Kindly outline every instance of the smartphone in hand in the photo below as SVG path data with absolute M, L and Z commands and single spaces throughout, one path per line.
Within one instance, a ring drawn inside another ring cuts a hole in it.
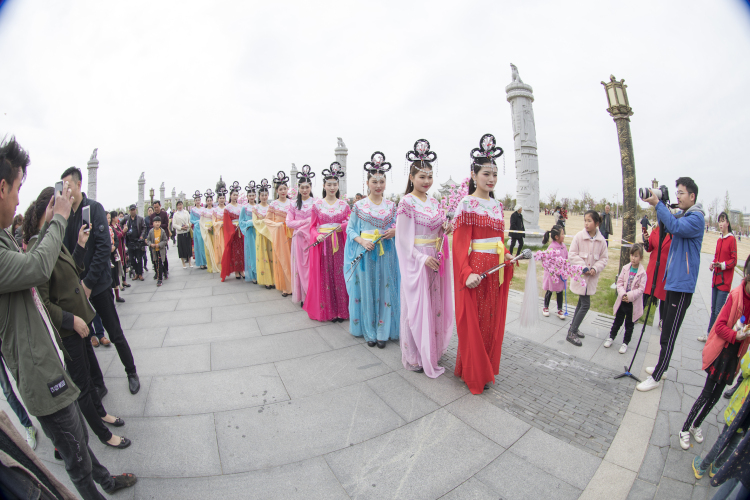
M 90 231 L 91 224 L 90 219 L 90 206 L 84 206 L 82 209 L 82 223 L 88 227 L 85 230 L 86 232 Z

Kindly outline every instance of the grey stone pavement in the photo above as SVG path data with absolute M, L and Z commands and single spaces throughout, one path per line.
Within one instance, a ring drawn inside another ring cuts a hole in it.
M 136 487 L 116 494 L 121 499 L 265 498 L 543 499 L 708 498 L 708 480 L 695 481 L 689 465 L 693 455 L 702 451 L 700 444 L 683 453 L 675 435 L 704 381 L 699 362 L 702 345 L 694 340 L 707 324 L 708 281 L 696 294 L 679 338 L 668 379 L 663 388 L 643 394 L 634 391 L 635 381 L 613 378 L 631 359 L 635 338 L 627 355 L 602 347 L 613 318 L 591 312 L 582 326 L 584 347 L 576 348 L 563 340 L 570 319 L 544 318 L 535 331 L 524 331 L 517 322 L 522 295 L 511 295 L 503 357 L 494 388 L 476 397 L 452 373 L 456 341 L 441 361 L 447 373 L 435 380 L 403 369 L 398 343 L 390 342 L 385 350 L 373 349 L 348 333 L 348 324 L 317 323 L 281 293 L 234 279 L 224 282 L 203 270 L 182 270 L 175 250 L 170 250 L 171 276 L 159 290 L 149 276 L 125 291 L 126 304 L 117 304 L 122 324 L 134 354 L 143 389 L 130 396 L 124 371 L 114 348 L 95 349 L 110 392 L 103 400 L 108 412 L 127 421 L 118 431 L 134 441 L 128 450 L 111 450 L 92 438 L 90 445 L 100 461 L 114 473 L 132 472 L 140 476 Z M 639 374 L 658 354 L 658 330 L 648 326 L 632 372 Z M 52 444 L 40 433 L 37 454 L 60 480 L 73 489 L 61 462 L 54 460 Z M 705 445 L 710 445 L 718 434 L 715 411 L 704 425 Z M 22 430 L 5 400 L 0 406 Z

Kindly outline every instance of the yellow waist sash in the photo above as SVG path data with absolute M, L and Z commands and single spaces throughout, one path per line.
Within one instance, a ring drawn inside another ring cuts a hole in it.
M 491 253 L 487 251 L 496 251 L 499 256 L 499 265 L 505 262 L 505 246 L 502 240 L 497 240 L 499 241 L 490 242 L 472 241 L 471 246 L 472 251 L 481 251 L 484 253 Z M 504 273 L 501 269 L 498 273 L 499 285 L 502 285 L 504 281 Z
M 363 239 L 371 241 L 375 241 L 381 236 L 379 230 L 375 229 L 372 234 L 367 233 L 363 232 L 360 235 Z M 384 256 L 384 250 L 381 240 L 377 244 L 379 248 L 378 256 Z
M 424 246 L 435 245 L 437 249 L 438 242 L 440 241 L 440 238 L 427 238 L 429 239 L 421 238 L 415 238 L 414 244 L 420 246 Z
M 328 234 L 335 231 L 340 229 L 340 225 L 339 227 L 319 227 L 317 232 L 324 234 Z M 338 239 L 335 235 L 331 237 L 333 241 L 332 242 L 333 252 L 336 253 L 339 248 Z

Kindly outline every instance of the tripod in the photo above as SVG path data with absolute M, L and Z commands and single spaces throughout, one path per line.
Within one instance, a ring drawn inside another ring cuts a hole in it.
M 648 306 L 645 315 L 644 322 L 641 333 L 630 364 L 629 366 L 624 366 L 624 372 L 614 377 L 616 379 L 625 377 L 629 377 L 640 383 L 642 381 L 630 372 L 634 363 L 646 328 L 648 323 L 651 307 L 656 300 L 654 293 L 656 289 L 660 264 L 662 246 L 666 236 L 666 230 L 664 224 L 659 221 L 659 229 L 660 233 L 659 238 L 659 242 L 657 250 L 657 258 L 652 283 L 651 294 L 648 302 Z

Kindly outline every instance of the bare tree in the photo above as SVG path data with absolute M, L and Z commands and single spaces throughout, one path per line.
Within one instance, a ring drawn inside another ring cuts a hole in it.
M 727 213 L 727 215 L 728 215 L 731 209 L 731 203 L 728 191 L 728 189 L 725 194 L 723 205 L 723 211 Z
M 716 223 L 718 217 L 720 200 L 716 196 L 711 202 L 708 209 L 709 211 L 709 224 L 713 224 Z
M 558 194 L 558 190 L 554 190 L 556 191 L 547 194 L 547 198 L 548 202 L 550 208 L 553 209 L 558 205 L 557 194 Z

